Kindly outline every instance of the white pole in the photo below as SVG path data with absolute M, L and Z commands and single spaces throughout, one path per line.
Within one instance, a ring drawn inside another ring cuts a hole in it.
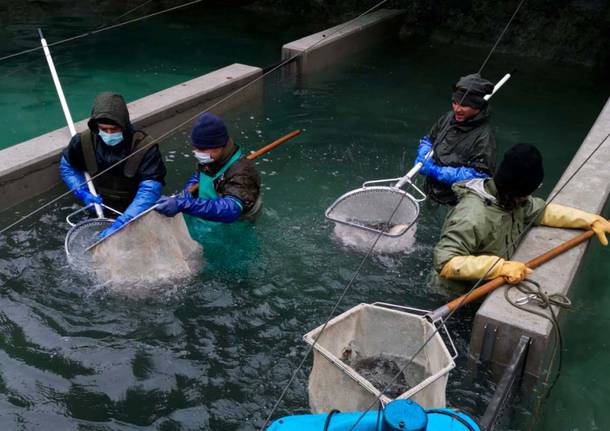
M 504 76 L 494 87 L 492 93 L 484 96 L 484 100 L 488 100 L 508 81 L 511 77 L 511 73 L 508 73 L 504 75 Z
M 58 77 L 51 54 L 46 41 L 43 36 L 41 29 L 38 29 L 38 31 L 43 49 L 55 86 L 62 108 L 69 129 L 72 137 L 76 134 L 76 130 Z M 93 195 L 98 196 L 90 177 L 89 173 L 85 171 L 84 174 L 87 184 L 89 190 Z M 98 217 L 100 218 L 104 218 L 102 206 L 98 204 L 94 204 L 95 210 Z

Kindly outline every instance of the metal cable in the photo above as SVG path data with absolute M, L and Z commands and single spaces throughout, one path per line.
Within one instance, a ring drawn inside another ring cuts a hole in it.
M 155 16 L 159 15 L 182 8 L 204 1 L 202 0 L 194 0 L 189 2 L 160 11 L 119 23 L 100 28 L 48 44 L 49 47 L 55 46 L 61 44 L 96 34 L 125 25 L 146 19 Z M 40 46 L 0 57 L 0 61 L 2 61 L 25 54 L 44 49 Z M 147 2 L 121 15 L 121 17 L 126 15 L 143 6 L 149 2 Z M 118 16 L 115 20 L 119 18 Z
M 153 1 L 154 0 L 148 0 L 138 6 L 135 7 L 116 17 L 112 19 L 113 22 L 118 20 L 122 18 L 147 5 Z

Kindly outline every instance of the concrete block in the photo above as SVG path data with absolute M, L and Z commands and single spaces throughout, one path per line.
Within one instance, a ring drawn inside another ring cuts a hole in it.
M 477 312 L 470 342 L 470 352 L 473 359 L 478 358 L 484 335 L 485 324 L 494 324 L 499 326 L 491 359 L 496 367 L 505 367 L 522 333 L 533 338 L 526 365 L 526 373 L 536 377 L 546 374 L 551 351 L 554 344 L 554 336 L 550 322 L 542 317 L 517 309 L 505 300 L 503 289 L 498 289 L 487 298 Z M 596 213 L 601 212 L 606 204 L 610 191 L 610 140 L 606 140 L 595 153 L 561 191 L 553 202 L 570 206 Z M 536 270 L 530 278 L 538 282 L 545 292 L 569 295 L 571 286 L 589 243 L 585 243 L 559 256 Z M 527 234 L 513 259 L 525 262 L 578 235 L 581 231 L 540 227 L 535 227 Z M 575 156 L 550 195 L 554 196 L 564 185 L 576 170 L 610 132 L 610 98 L 606 104 Z M 534 306 L 527 306 L 550 315 L 550 311 Z M 554 308 L 556 314 L 561 314 L 561 310 Z M 515 297 L 524 296 L 516 292 Z
M 202 111 L 232 94 L 237 92 L 212 110 L 217 113 L 221 114 L 246 101 L 256 100 L 262 96 L 263 80 L 252 82 L 262 75 L 262 69 L 240 64 L 234 64 L 145 97 L 128 104 L 132 122 L 139 128 L 146 130 L 153 138 L 158 138 L 172 128 L 182 124 L 187 127 L 191 124 L 190 119 Z M 58 163 L 61 152 L 70 140 L 69 128 L 64 127 L 0 151 L 0 211 L 10 207 L 50 189 L 59 183 Z M 86 119 L 74 124 L 78 132 L 86 129 Z
M 349 56 L 372 46 L 389 37 L 397 37 L 404 18 L 405 10 L 382 9 L 356 19 L 305 37 L 282 46 L 282 61 L 297 55 L 302 54 L 297 60 L 286 67 L 288 71 L 303 74 L 308 74 L 337 63 Z

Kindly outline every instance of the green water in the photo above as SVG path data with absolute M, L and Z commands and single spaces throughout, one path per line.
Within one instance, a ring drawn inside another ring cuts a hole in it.
M 391 43 L 340 67 L 299 81 L 272 75 L 266 81 L 263 101 L 242 106 L 225 117 L 232 136 L 246 151 L 257 148 L 298 127 L 303 134 L 256 161 L 263 180 L 264 210 L 254 227 L 216 251 L 206 249 L 207 267 L 195 279 L 170 286 L 147 286 L 149 294 L 134 296 L 96 284 L 67 265 L 63 250 L 66 215 L 77 207 L 68 197 L 0 238 L 0 429 L 101 429 L 177 429 L 253 430 L 260 426 L 306 350 L 301 335 L 321 324 L 363 256 L 332 238 L 333 226 L 324 220 L 324 211 L 336 197 L 368 180 L 402 175 L 412 159 L 418 140 L 449 105 L 450 88 L 456 76 L 475 70 L 486 53 L 465 48 L 436 46 L 417 48 Z M 521 140 L 539 145 L 545 157 L 547 176 L 542 194 L 549 192 L 587 132 L 608 95 L 608 84 L 596 83 L 586 69 L 562 68 L 496 55 L 485 71 L 494 80 L 518 63 L 519 74 L 493 101 L 494 122 L 501 151 Z M 434 309 L 448 298 L 441 293 L 432 293 L 424 286 L 441 220 L 439 212 L 425 203 L 418 220 L 415 246 L 404 254 L 375 256 L 367 262 L 339 308 L 341 312 L 361 302 L 381 301 Z M 571 399 L 567 391 L 583 396 L 578 405 L 603 406 L 609 386 L 602 373 L 605 351 L 591 331 L 591 339 L 566 329 L 569 351 L 586 355 L 596 364 L 581 368 L 575 356 L 574 373 L 567 364 L 554 403 L 548 403 L 548 429 L 556 418 L 573 418 L 577 414 L 563 403 Z M 494 387 L 473 385 L 466 377 L 466 354 L 474 310 L 471 306 L 456 316 L 449 326 L 461 356 L 448 384 L 448 402 L 476 415 L 481 413 Z M 168 166 L 167 194 L 179 188 L 194 167 L 188 144 L 188 130 L 182 130 L 160 144 Z M 307 361 L 274 417 L 307 411 L 307 375 L 312 363 Z M 59 188 L 0 214 L 0 227 L 64 191 Z M 608 315 L 599 299 L 609 278 L 598 262 L 588 262 L 599 279 L 597 303 L 590 306 L 590 313 L 605 323 Z M 590 410 L 599 424 L 607 424 L 610 416 L 600 408 Z M 74 66 L 75 81 L 87 81 L 89 75 Z M 150 86 L 164 87 L 166 78 L 149 79 Z M 124 85 L 115 74 L 103 77 L 116 86 Z M 587 379 L 596 380 L 600 392 L 590 392 Z M 122 38 L 139 37 L 134 29 Z M 215 47 L 218 56 L 224 55 L 224 48 Z M 272 37 L 275 47 L 284 38 Z M 90 98 L 82 97 L 85 111 Z M 147 55 L 162 55 L 149 48 Z
M 282 20 L 275 20 L 230 8 L 211 8 L 204 3 L 51 47 L 53 57 L 74 122 L 89 116 L 93 100 L 100 91 L 117 91 L 129 102 L 233 63 L 242 63 L 262 67 L 278 61 L 282 43 L 307 34 L 309 24 L 294 27 Z M 4 131 L 0 140 L 1 149 L 66 125 L 43 52 L 39 50 L 0 62 L 0 128 Z M 41 26 L 48 44 L 90 31 L 113 21 L 92 17 L 54 16 L 9 24 L 3 30 L 6 37 L 0 42 L 0 56 L 39 46 L 36 29 Z M 276 38 L 279 32 L 287 39 Z

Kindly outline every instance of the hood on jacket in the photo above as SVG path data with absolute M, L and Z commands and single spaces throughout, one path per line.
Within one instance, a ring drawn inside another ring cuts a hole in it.
M 458 198 L 458 200 L 467 194 L 472 193 L 477 195 L 483 199 L 489 201 L 490 203 L 497 204 L 496 192 L 497 193 L 495 185 L 492 180 L 488 179 L 477 178 L 465 182 L 455 183 L 452 187 L 452 189 Z
M 95 133 L 98 129 L 97 124 L 100 119 L 108 119 L 115 123 L 122 128 L 123 132 L 128 132 L 131 128 L 129 113 L 124 99 L 119 93 L 103 92 L 96 97 L 88 124 L 89 129 Z

